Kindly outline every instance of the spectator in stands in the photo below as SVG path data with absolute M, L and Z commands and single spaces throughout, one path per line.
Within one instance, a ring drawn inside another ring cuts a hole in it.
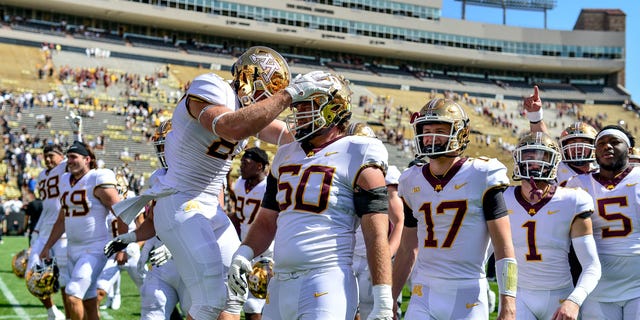
M 23 228 L 28 234 L 28 241 L 30 247 L 31 243 L 33 232 L 42 212 L 43 208 L 42 199 L 35 198 L 35 194 L 31 191 L 28 196 L 32 200 L 25 206 L 24 211 L 25 214 Z

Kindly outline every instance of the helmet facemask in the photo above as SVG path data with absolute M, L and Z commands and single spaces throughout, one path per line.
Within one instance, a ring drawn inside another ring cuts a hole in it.
M 307 141 L 333 127 L 349 120 L 351 116 L 351 96 L 352 92 L 349 87 L 349 82 L 340 76 L 329 75 L 327 80 L 333 81 L 332 94 L 317 94 L 310 96 L 308 100 L 305 100 L 292 105 L 292 113 L 285 118 L 285 121 L 289 130 L 295 132 L 294 140 L 299 141 Z
M 513 180 L 519 180 L 526 179 L 530 180 L 551 181 L 555 180 L 557 175 L 557 167 L 560 161 L 561 156 L 556 143 L 547 135 L 539 132 L 537 133 L 531 133 L 522 138 L 517 148 L 513 151 L 514 167 Z
M 561 134 L 559 141 L 562 151 L 562 160 L 576 166 L 582 166 L 595 161 L 595 148 L 594 143 L 597 133 L 597 131 L 591 126 L 583 122 L 575 122 L 565 129 Z
M 157 158 L 160 163 L 161 167 L 167 169 L 168 167 L 165 155 L 165 142 L 167 134 L 171 131 L 172 127 L 171 119 L 162 122 L 158 127 L 152 139 Z
M 414 128 L 414 140 L 416 148 L 416 156 L 421 157 L 426 156 L 433 159 L 444 156 L 451 157 L 456 157 L 462 154 L 466 147 L 469 141 L 469 120 L 465 112 L 458 104 L 451 100 L 443 99 L 432 99 L 418 112 L 413 115 L 411 122 Z M 424 133 L 424 125 L 435 125 L 437 124 L 447 124 L 449 128 L 446 133 L 439 130 L 432 132 Z M 425 138 L 431 138 L 429 142 L 425 144 Z M 447 140 L 442 142 L 443 138 Z

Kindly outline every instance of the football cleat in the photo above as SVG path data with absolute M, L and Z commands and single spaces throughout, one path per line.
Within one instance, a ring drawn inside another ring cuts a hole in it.
M 231 71 L 233 79 L 231 85 L 236 93 L 239 100 L 243 106 L 247 106 L 272 95 L 288 86 L 291 80 L 291 76 L 287 62 L 279 53 L 270 48 L 262 46 L 255 46 L 246 50 L 231 67 Z
M 515 150 L 513 151 L 514 167 L 513 180 L 529 179 L 550 181 L 556 178 L 558 165 L 561 160 L 561 156 L 559 147 L 555 140 L 546 134 L 541 132 L 526 133 L 520 138 Z
M 57 264 L 55 263 L 55 259 L 48 259 L 32 267 L 32 269 L 27 272 L 26 281 L 27 288 L 31 294 L 40 299 L 46 299 L 59 290 L 59 270 Z
M 314 79 L 317 81 L 330 81 L 332 84 L 329 94 L 320 93 L 311 95 L 308 100 L 303 100 L 297 103 L 292 106 L 292 114 L 288 115 L 285 120 L 290 132 L 295 132 L 295 141 L 303 141 L 313 137 L 323 129 L 342 124 L 349 120 L 351 116 L 351 99 L 352 91 L 349 85 L 349 81 L 338 75 L 327 73 L 320 74 L 325 79 Z M 293 80 L 294 82 L 298 79 L 305 81 L 304 76 Z
M 252 270 L 247 276 L 248 287 L 250 292 L 257 298 L 261 299 L 265 299 L 267 294 L 267 290 L 268 284 L 270 280 L 273 276 L 273 260 L 267 257 L 263 257 L 253 264 Z
M 12 270 L 15 275 L 20 278 L 24 278 L 26 272 L 28 260 L 28 258 L 30 254 L 30 248 L 26 249 L 24 249 L 15 254 L 12 259 Z
M 595 128 L 584 122 L 575 122 L 562 131 L 559 141 L 562 152 L 563 161 L 567 162 L 571 162 L 579 166 L 595 160 L 595 149 L 594 144 L 597 133 Z M 588 141 L 574 141 L 580 138 Z
M 413 114 L 411 122 L 414 128 L 416 152 L 416 156 L 421 157 L 425 156 L 435 158 L 449 154 L 457 156 L 461 154 L 466 148 L 469 142 L 469 119 L 462 107 L 452 100 L 436 98 L 431 100 L 418 112 Z M 423 129 L 424 125 L 440 123 L 450 124 L 450 131 L 448 134 L 440 133 L 424 133 Z M 447 138 L 445 144 L 437 144 L 438 138 Z M 425 138 L 431 137 L 431 142 L 425 144 Z
M 164 150 L 165 150 L 164 146 L 167 134 L 172 130 L 172 124 L 171 119 L 163 121 L 157 128 L 154 135 L 152 139 L 156 153 L 156 155 L 162 167 L 166 169 L 168 165 L 166 161 L 165 154 Z

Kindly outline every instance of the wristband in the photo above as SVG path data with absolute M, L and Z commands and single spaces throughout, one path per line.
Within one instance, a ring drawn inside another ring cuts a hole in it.
M 543 111 L 541 108 L 540 110 L 533 112 L 526 112 L 528 113 L 526 115 L 530 123 L 537 123 L 543 120 Z
M 495 263 L 497 283 L 500 294 L 509 296 L 516 297 L 517 287 L 517 263 L 516 259 L 512 258 L 504 258 L 499 260 Z

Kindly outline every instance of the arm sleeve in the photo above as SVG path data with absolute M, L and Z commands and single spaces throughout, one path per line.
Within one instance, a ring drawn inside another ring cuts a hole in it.
M 596 286 L 601 276 L 601 267 L 597 252 L 595 241 L 592 234 L 574 238 L 573 237 L 572 243 L 579 261 L 582 266 L 582 271 L 575 288 L 574 289 L 567 299 L 574 302 L 580 306 L 588 295 Z
M 488 221 L 497 219 L 507 215 L 508 211 L 503 195 L 505 187 L 496 187 L 488 190 L 485 194 L 483 198 L 483 208 L 485 219 Z
M 405 219 L 404 220 L 404 226 L 409 227 L 417 227 L 417 220 L 413 215 L 412 209 L 408 206 L 404 200 L 403 199 L 404 215 Z
M 261 205 L 262 207 L 273 210 L 279 212 L 280 208 L 276 198 L 277 191 L 277 181 L 274 176 L 270 174 L 267 178 L 267 184 L 266 188 Z

